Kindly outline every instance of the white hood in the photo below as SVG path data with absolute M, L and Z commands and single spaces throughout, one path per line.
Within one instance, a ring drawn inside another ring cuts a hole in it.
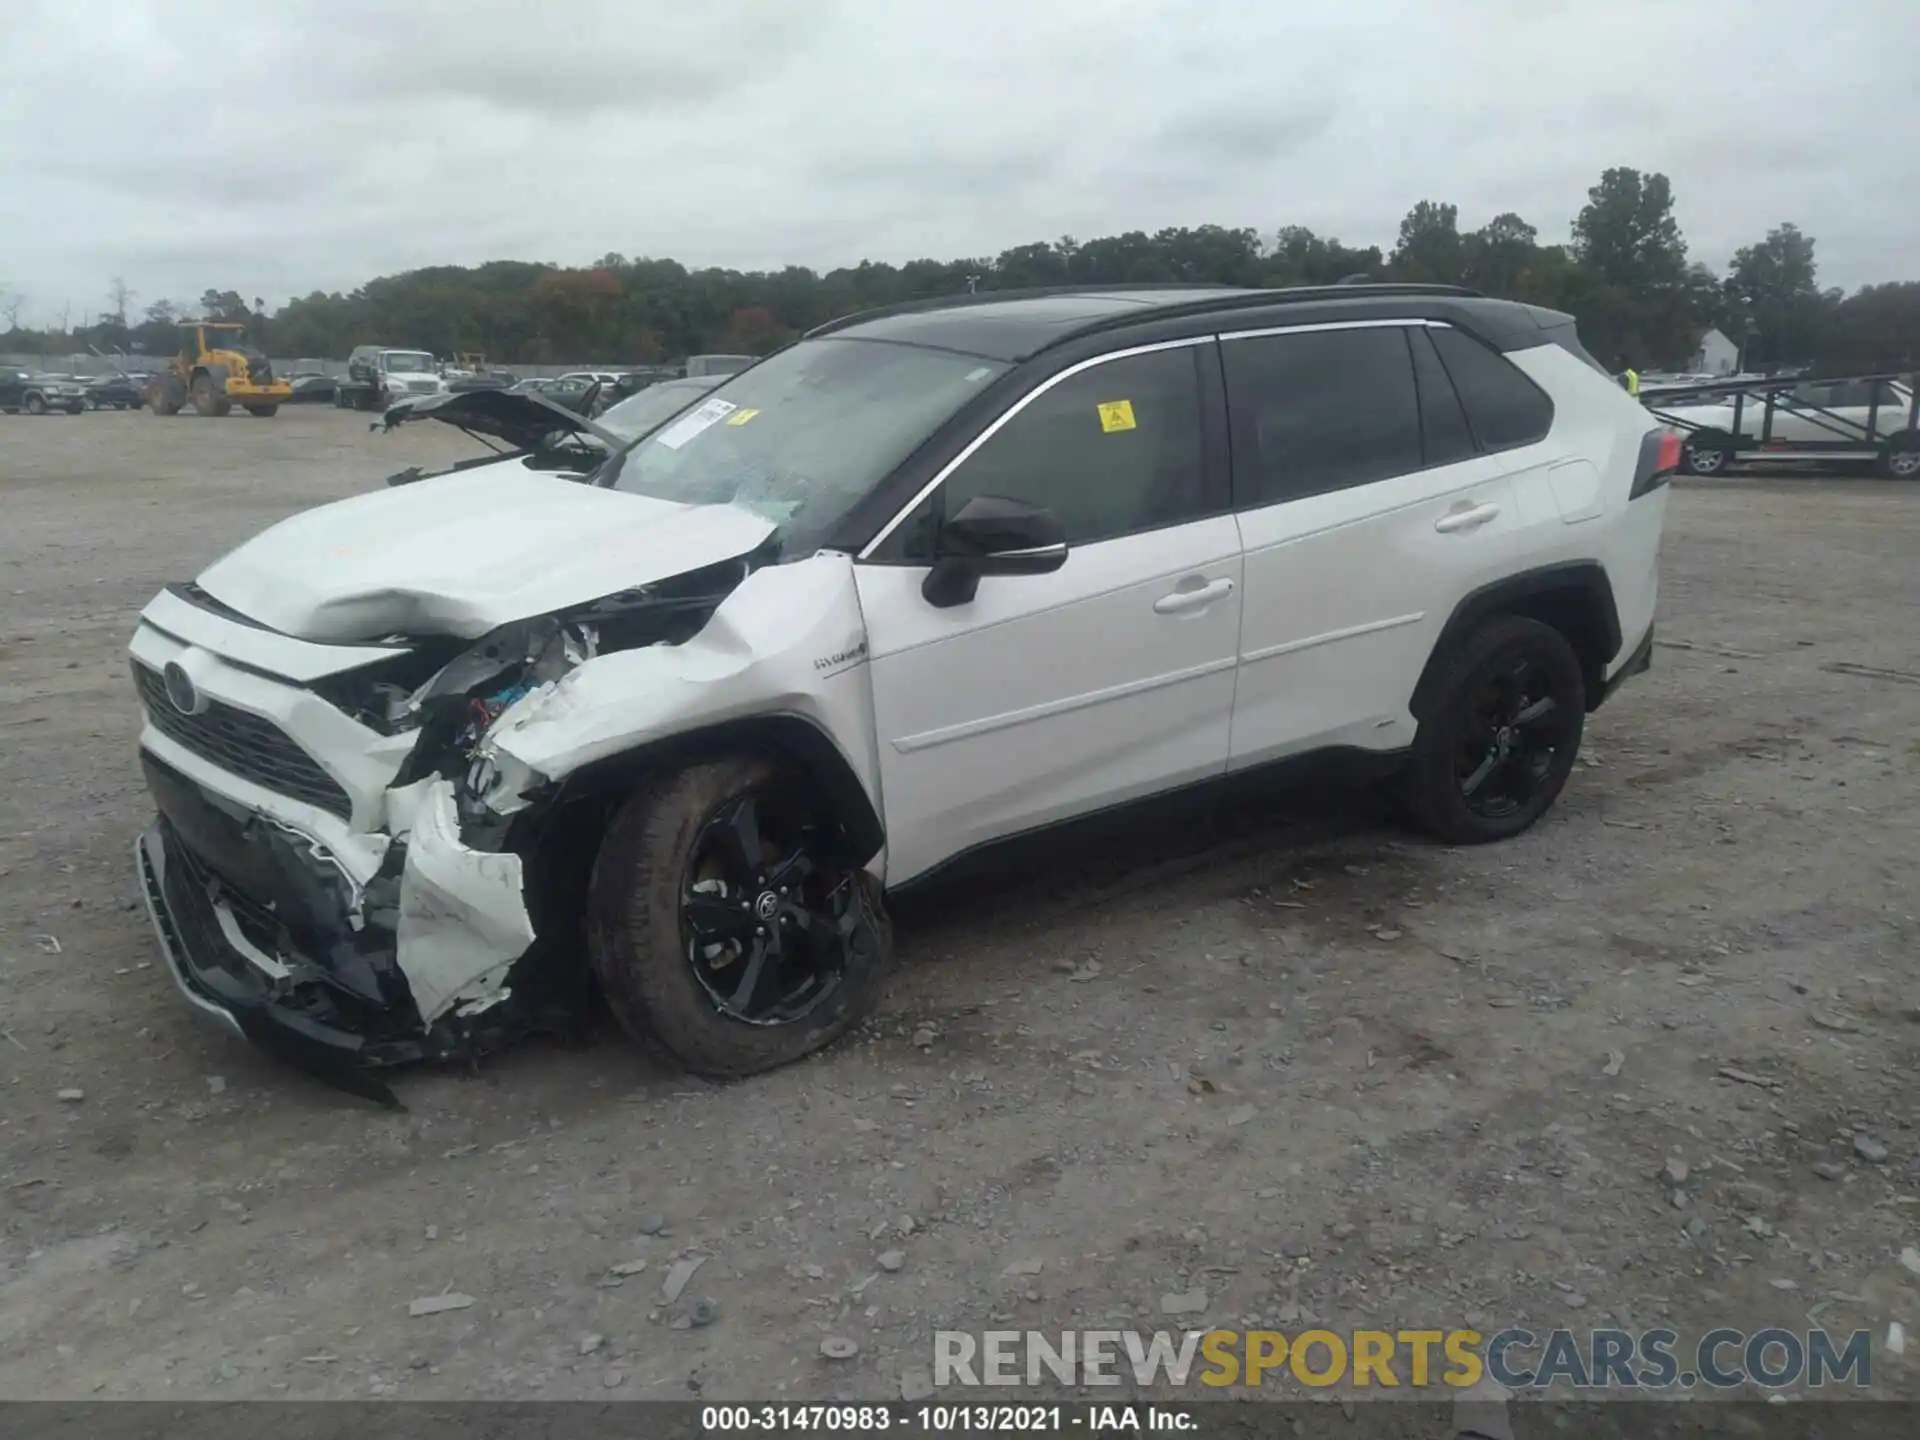
M 216 600 L 276 631 L 320 643 L 353 643 L 398 633 L 477 638 L 499 626 L 748 554 L 770 535 L 774 524 L 739 507 L 682 505 L 594 487 L 510 465 L 449 475 L 339 501 L 290 517 L 242 545 L 198 576 L 198 584 Z

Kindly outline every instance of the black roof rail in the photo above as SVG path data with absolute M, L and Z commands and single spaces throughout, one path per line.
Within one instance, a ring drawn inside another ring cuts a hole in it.
M 1256 305 L 1330 299 L 1349 300 L 1362 293 L 1386 296 L 1444 296 L 1484 299 L 1482 292 L 1464 286 L 1408 282 L 1378 282 L 1359 277 L 1349 277 L 1333 284 L 1256 288 L 1243 288 L 1203 282 L 1123 282 L 980 291 L 905 301 L 864 310 L 831 320 L 804 333 L 802 339 L 819 337 L 862 323 L 898 315 L 964 308 L 980 304 L 1064 296 L 1166 291 L 1192 293 L 1194 300 L 1171 303 L 1142 313 L 1126 312 L 1092 322 L 1061 336 L 1062 341 L 1076 335 L 1144 318 L 1206 313 Z
M 974 291 L 893 302 L 840 316 L 804 332 L 801 339 L 813 338 L 869 321 L 900 315 L 937 310 L 965 308 L 972 305 L 1072 295 L 1094 295 L 1123 292 L 1150 291 L 1213 291 L 1241 293 L 1221 284 L 1206 282 L 1142 282 L 1132 283 L 1061 285 Z

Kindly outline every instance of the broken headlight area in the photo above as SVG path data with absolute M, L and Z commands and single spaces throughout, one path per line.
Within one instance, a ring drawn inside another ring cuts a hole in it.
M 498 790 L 499 770 L 482 745 L 498 718 L 519 701 L 600 655 L 658 644 L 680 644 L 691 638 L 751 569 L 751 560 L 729 561 L 662 582 L 619 593 L 551 615 L 510 623 L 453 657 L 408 695 L 400 698 L 388 682 L 376 683 L 374 704 L 383 707 L 390 725 L 417 728 L 421 735 L 392 785 L 398 789 L 436 774 L 454 780 L 462 826 L 482 832 L 495 828 L 482 800 Z
M 142 752 L 160 817 L 138 846 L 144 888 L 175 982 L 194 1006 L 267 1049 L 353 1092 L 392 1102 L 391 1093 L 368 1070 L 423 1059 L 471 1058 L 532 1031 L 577 1031 L 590 993 L 579 921 L 607 796 L 558 797 L 556 787 L 487 754 L 487 737 L 507 710 L 610 651 L 689 640 L 751 569 L 751 561 L 736 560 L 499 628 L 481 638 L 389 636 L 393 657 L 311 682 L 308 688 L 379 737 L 380 752 L 398 759 L 379 809 L 337 841 L 342 854 L 205 777 L 197 779 Z

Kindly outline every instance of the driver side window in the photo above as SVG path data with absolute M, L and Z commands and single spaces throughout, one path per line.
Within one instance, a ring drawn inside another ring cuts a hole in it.
M 1199 371 L 1200 346 L 1189 345 L 1104 361 L 1067 377 L 1033 399 L 975 452 L 945 481 L 942 513 L 951 516 L 976 495 L 1000 496 L 1048 508 L 1059 518 L 1070 547 L 1198 519 L 1212 512 L 1205 475 Z

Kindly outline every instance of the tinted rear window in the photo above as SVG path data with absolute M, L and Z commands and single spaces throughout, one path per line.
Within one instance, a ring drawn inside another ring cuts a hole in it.
M 1476 438 L 1484 450 L 1500 450 L 1532 444 L 1544 438 L 1551 427 L 1554 407 L 1546 394 L 1501 355 L 1474 338 L 1452 328 L 1436 327 L 1429 333 L 1454 385 Z
M 1401 326 L 1224 338 L 1222 349 L 1231 415 L 1237 505 L 1260 505 L 1338 490 L 1420 470 L 1423 466 L 1421 427 L 1410 352 Z

